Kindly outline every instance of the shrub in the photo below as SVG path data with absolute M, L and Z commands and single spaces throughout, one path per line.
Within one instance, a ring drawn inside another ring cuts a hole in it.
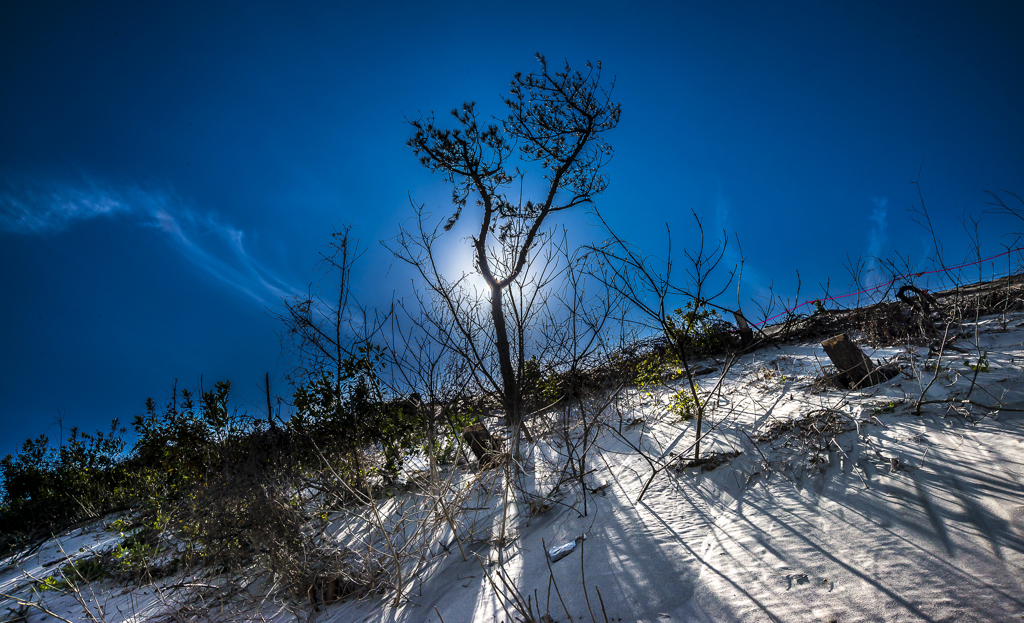
M 718 311 L 700 302 L 688 301 L 683 308 L 676 309 L 673 315 L 667 319 L 667 328 L 668 337 L 677 351 L 685 352 L 689 355 L 700 358 L 718 354 L 735 345 L 737 341 L 733 326 L 722 318 Z
M 662 372 L 668 360 L 673 358 L 660 353 L 653 353 L 639 362 L 636 367 L 636 376 L 634 380 L 637 387 L 646 392 L 649 397 L 654 397 L 653 390 L 662 385 Z
M 194 393 L 184 389 L 179 393 L 174 389 L 162 414 L 158 414 L 155 401 L 150 398 L 146 400 L 146 414 L 134 417 L 133 426 L 138 438 L 129 463 L 141 475 L 140 484 L 145 486 L 144 497 L 175 497 L 199 485 L 206 479 L 210 465 L 218 451 L 218 446 L 228 442 L 233 435 L 244 434 L 250 423 L 244 414 L 230 414 L 228 405 L 231 387 L 230 381 L 218 381 L 214 390 Z M 198 406 L 195 399 L 197 394 L 201 397 Z
M 448 465 L 454 463 L 460 455 L 464 446 L 461 431 L 480 420 L 481 411 L 470 408 L 463 412 L 459 412 L 449 415 L 448 420 L 437 436 L 434 452 L 437 463 L 441 465 Z M 430 451 L 425 443 L 423 448 L 424 454 Z
M 120 532 L 125 537 L 110 554 L 113 570 L 122 577 L 126 576 L 136 578 L 153 575 L 158 563 L 158 558 L 167 551 L 167 547 L 161 544 L 169 519 L 165 513 L 159 511 L 145 520 L 133 522 L 121 519 L 113 523 L 109 528 Z M 166 573 L 173 573 L 177 565 L 177 559 L 173 559 L 167 566 Z
M 0 499 L 0 546 L 8 549 L 63 529 L 74 521 L 131 505 L 135 512 L 111 525 L 125 537 L 110 555 L 68 565 L 63 576 L 49 580 L 48 588 L 67 589 L 76 583 L 111 576 L 137 578 L 176 572 L 178 564 L 198 564 L 219 571 L 248 569 L 247 574 L 267 574 L 303 595 L 312 577 L 337 577 L 345 556 L 323 544 L 317 526 L 324 527 L 315 492 L 387 484 L 397 476 L 405 459 L 424 445 L 426 436 L 417 407 L 407 401 L 387 400 L 377 376 L 383 359 L 379 350 L 368 346 L 345 362 L 345 384 L 338 386 L 325 377 L 296 390 L 296 415 L 284 427 L 230 408 L 230 382 L 218 382 L 211 391 L 174 390 L 162 411 L 151 398 L 132 424 L 138 438 L 130 453 L 124 454 L 124 429 L 114 422 L 110 433 L 82 434 L 73 428 L 68 442 L 54 448 L 45 435 L 26 441 L 20 453 L 0 460 L 3 483 Z M 448 436 L 443 454 L 455 455 L 455 437 Z M 458 427 L 468 415 L 451 418 Z M 336 473 L 347 482 L 337 484 Z
M 671 396 L 667 410 L 671 413 L 675 415 L 681 420 L 689 420 L 694 419 L 697 415 L 697 405 L 692 393 L 687 389 L 676 392 Z
M 94 434 L 82 433 L 76 428 L 71 429 L 69 438 L 58 446 L 53 446 L 46 434 L 25 441 L 17 455 L 6 455 L 0 462 L 0 536 L 0 551 L 6 550 L 21 541 L 60 530 L 82 519 L 94 517 L 126 506 L 132 498 L 132 481 L 123 463 L 126 431 L 115 418 L 108 433 L 98 431 Z
M 979 359 L 977 364 L 973 364 L 967 363 L 970 369 L 976 372 L 990 372 L 991 368 L 988 359 L 988 351 L 985 351 Z
M 425 427 L 415 406 L 405 401 L 388 400 L 384 393 L 378 376 L 383 366 L 383 352 L 379 348 L 367 345 L 345 360 L 341 382 L 324 375 L 295 390 L 293 398 L 296 411 L 287 426 L 289 433 L 295 436 L 300 454 L 307 463 L 318 467 L 320 458 L 327 458 L 340 476 L 360 490 L 364 489 L 367 477 L 372 476 L 374 481 L 389 484 L 397 477 L 406 458 L 423 446 L 426 436 Z
M 556 403 L 565 397 L 579 391 L 584 379 L 580 378 L 578 373 L 575 377 L 571 374 L 562 374 L 553 369 L 542 371 L 540 361 L 534 356 L 525 362 L 523 375 L 519 383 L 521 390 L 525 413 L 529 413 Z
M 58 573 L 44 578 L 40 584 L 40 589 L 44 591 L 51 590 L 68 591 L 73 589 L 81 584 L 103 579 L 110 577 L 101 558 L 97 556 L 91 556 L 60 565 Z

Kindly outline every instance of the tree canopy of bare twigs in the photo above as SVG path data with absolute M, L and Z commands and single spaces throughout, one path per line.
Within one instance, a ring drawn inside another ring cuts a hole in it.
M 552 262 L 538 257 L 551 225 L 551 214 L 589 203 L 609 184 L 601 169 L 614 154 L 603 135 L 618 124 L 622 106 L 610 99 L 613 84 L 603 85 L 601 65 L 587 62 L 583 71 L 551 68 L 543 56 L 538 54 L 539 70 L 526 75 L 518 73 L 512 78 L 510 95 L 502 98 L 509 111 L 503 119 L 483 120 L 472 101 L 451 112 L 456 128 L 441 128 L 433 114 L 409 121 L 415 133 L 407 142 L 426 169 L 442 174 L 451 187 L 455 211 L 444 224 L 432 225 L 423 207 L 417 207 L 414 228 L 402 229 L 391 247 L 396 257 L 415 266 L 432 301 L 420 300 L 428 318 L 451 318 L 437 321 L 444 340 L 467 360 L 483 390 L 499 399 L 508 421 L 518 430 L 524 414 L 521 383 L 526 359 L 524 330 L 540 309 L 539 293 L 554 278 Z M 471 237 L 474 267 L 487 291 L 474 293 L 464 277 L 445 277 L 438 268 L 436 242 L 462 218 L 471 197 L 479 211 L 479 227 Z M 545 187 L 541 198 L 523 200 L 522 189 L 527 170 L 540 168 Z

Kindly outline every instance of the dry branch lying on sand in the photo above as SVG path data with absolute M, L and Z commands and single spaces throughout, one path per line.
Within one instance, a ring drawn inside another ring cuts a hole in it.
M 826 309 L 808 316 L 796 317 L 764 329 L 765 336 L 776 341 L 790 341 L 832 336 L 845 331 L 851 332 L 857 337 L 862 337 L 871 345 L 876 347 L 903 344 L 924 344 L 938 336 L 937 329 L 949 318 L 964 317 L 965 312 L 989 315 L 1024 310 L 1024 274 L 1017 274 L 991 281 L 957 287 L 925 294 L 932 302 L 928 308 L 919 307 L 912 297 L 905 296 L 903 301 L 882 301 L 863 307 L 848 309 Z

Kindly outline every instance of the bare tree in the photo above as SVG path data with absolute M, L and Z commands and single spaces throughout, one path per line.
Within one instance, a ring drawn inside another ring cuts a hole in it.
M 455 327 L 474 368 L 500 398 L 508 422 L 513 425 L 517 436 L 524 416 L 520 383 L 525 360 L 521 322 L 511 328 L 507 319 L 513 308 L 506 297 L 510 288 L 530 289 L 529 267 L 554 213 L 594 202 L 593 198 L 606 188 L 608 181 L 601 171 L 614 152 L 602 135 L 617 125 L 622 107 L 611 100 L 612 85 L 602 86 L 601 64 L 586 63 L 586 71 L 574 71 L 566 64 L 562 70 L 551 69 L 542 55 L 537 56 L 541 69 L 527 75 L 516 73 L 511 83 L 511 95 L 502 98 L 509 111 L 506 117 L 491 123 L 481 120 L 473 102 L 451 111 L 457 125 L 454 130 L 437 127 L 434 115 L 409 121 L 415 132 L 408 144 L 427 169 L 441 173 L 451 186 L 455 210 L 442 229 L 446 233 L 456 224 L 471 196 L 479 210 L 479 228 L 472 238 L 474 266 L 486 286 L 487 324 L 480 323 L 479 309 L 470 304 L 464 281 L 444 279 L 437 269 L 434 242 L 443 232 L 424 223 L 426 213 L 417 209 L 418 232 L 401 232 L 393 250 L 398 258 L 415 265 L 428 288 L 451 314 L 462 316 Z M 546 189 L 538 200 L 523 200 L 522 188 L 527 172 L 511 162 L 517 151 L 523 166 L 540 165 Z M 474 332 L 485 330 L 492 353 Z M 496 359 L 497 371 L 489 370 Z
M 441 273 L 434 258 L 438 255 L 437 241 L 442 235 L 440 226 L 427 231 L 425 224 L 428 217 L 417 207 L 416 230 L 402 229 L 397 237 L 395 254 L 416 266 L 425 287 L 416 289 L 414 296 L 419 308 L 419 314 L 406 313 L 421 336 L 429 338 L 429 343 L 440 348 L 437 354 L 453 354 L 462 360 L 465 381 L 461 386 L 464 395 L 489 396 L 493 403 L 507 405 L 498 349 L 487 294 L 470 282 L 470 276 L 464 274 L 452 280 Z M 517 278 L 506 286 L 503 298 L 503 314 L 510 339 L 510 355 L 517 364 L 513 370 L 518 409 L 523 410 L 522 396 L 526 351 L 542 353 L 544 347 L 536 343 L 536 330 L 547 304 L 546 293 L 561 272 L 558 253 L 549 244 L 550 238 L 546 233 L 527 258 Z M 530 432 L 523 427 L 522 417 L 514 418 L 506 411 L 506 419 L 513 429 L 514 453 L 518 455 L 519 430 L 523 430 L 530 441 Z M 494 265 L 505 269 L 507 257 L 494 257 Z
M 693 213 L 700 239 L 696 251 L 683 250 L 687 264 L 682 282 L 673 276 L 674 263 L 669 230 L 668 254 L 662 268 L 657 265 L 657 260 L 645 255 L 615 234 L 602 219 L 609 236 L 608 242 L 597 250 L 607 259 L 610 276 L 608 285 L 635 306 L 636 310 L 650 322 L 654 330 L 662 333 L 681 365 L 696 417 L 696 441 L 694 445 L 694 460 L 699 459 L 703 424 L 708 398 L 698 392 L 691 360 L 694 353 L 689 349 L 695 329 L 699 330 L 702 310 L 715 308 L 733 313 L 738 320 L 743 317 L 741 310 L 727 310 L 714 302 L 731 284 L 733 273 L 729 273 L 729 280 L 720 288 L 713 287 L 713 275 L 723 259 L 728 238 L 724 236 L 714 248 L 707 248 L 702 219 Z M 672 301 L 687 301 L 689 311 L 681 314 L 672 311 Z
M 364 447 L 383 440 L 389 475 L 400 461 L 399 452 L 393 445 L 404 433 L 385 433 L 386 420 L 393 424 L 402 419 L 399 410 L 388 408 L 385 389 L 380 382 L 379 373 L 385 354 L 376 341 L 382 341 L 381 332 L 392 312 L 372 314 L 357 305 L 351 293 L 351 274 L 354 263 L 360 255 L 357 241 L 352 238 L 350 227 L 345 227 L 332 234 L 333 239 L 318 265 L 322 275 L 320 290 L 326 293 L 322 296 L 311 289 L 307 296 L 282 300 L 283 311 L 274 313 L 283 326 L 279 334 L 282 344 L 282 355 L 288 358 L 287 380 L 293 387 L 298 420 L 318 426 L 331 421 L 332 438 L 340 443 L 348 457 L 350 473 L 360 484 L 367 467 L 361 457 Z
M 279 335 L 282 342 L 282 352 L 292 358 L 289 364 L 288 381 L 294 385 L 300 385 L 312 378 L 331 377 L 331 388 L 339 401 L 345 376 L 345 362 L 355 350 L 355 341 L 352 336 L 351 273 L 353 265 L 360 255 L 357 241 L 351 239 L 349 226 L 333 232 L 328 253 L 322 253 L 318 266 L 323 275 L 322 287 L 332 292 L 325 298 L 311 291 L 306 296 L 282 299 L 283 310 L 274 314 L 283 326 Z

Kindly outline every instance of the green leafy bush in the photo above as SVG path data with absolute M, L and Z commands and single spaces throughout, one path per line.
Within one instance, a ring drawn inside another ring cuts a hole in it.
M 119 520 L 120 524 L 116 523 L 110 527 L 119 531 L 124 537 L 111 553 L 111 558 L 117 573 L 123 576 L 134 576 L 152 575 L 159 558 L 168 548 L 160 544 L 170 518 L 162 512 L 158 512 L 148 518 L 148 521 L 130 522 Z M 172 571 L 176 564 L 171 563 Z
M 988 351 L 984 351 L 984 352 L 979 359 L 977 364 L 968 364 L 970 369 L 976 372 L 990 372 L 991 368 L 988 359 Z
M 684 351 L 691 356 L 702 358 L 721 353 L 737 343 L 734 327 L 722 318 L 718 311 L 700 302 L 688 301 L 683 308 L 676 309 L 673 315 L 667 319 L 666 332 L 675 349 Z
M 201 484 L 222 445 L 230 441 L 233 435 L 245 434 L 250 423 L 246 415 L 230 414 L 228 405 L 231 386 L 230 381 L 216 382 L 214 390 L 194 392 L 184 389 L 179 393 L 175 387 L 162 413 L 158 413 L 155 401 L 147 398 L 145 414 L 134 417 L 133 426 L 138 438 L 128 463 L 138 473 L 142 496 L 148 498 L 168 497 L 175 498 L 181 493 Z M 195 402 L 197 393 L 200 397 L 200 403 Z
M 127 505 L 132 498 L 132 480 L 124 464 L 125 430 L 115 418 L 108 433 L 98 431 L 94 434 L 82 433 L 76 428 L 71 428 L 69 438 L 55 447 L 45 434 L 25 441 L 17 454 L 0 458 L 0 552 L 25 539 L 59 530 L 83 518 L 95 517 Z
M 673 394 L 670 398 L 667 410 L 671 413 L 675 415 L 681 420 L 690 420 L 697 417 L 698 407 L 692 393 L 687 389 L 683 389 Z
M 473 409 L 468 409 L 462 412 L 457 412 L 448 416 L 448 420 L 440 430 L 434 451 L 437 463 L 441 465 L 449 465 L 455 462 L 462 452 L 464 445 L 461 431 L 480 420 L 481 412 Z M 425 443 L 423 449 L 424 453 L 428 453 L 429 449 Z
M 675 361 L 674 357 L 661 353 L 653 353 L 638 363 L 636 367 L 636 376 L 634 381 L 637 387 L 646 392 L 649 397 L 654 397 L 653 390 L 663 384 L 663 373 L 666 365 Z M 669 375 L 671 380 L 678 378 L 678 373 Z
M 524 362 L 524 373 L 519 384 L 524 402 L 525 408 L 528 413 L 557 403 L 566 396 L 578 391 L 581 379 L 577 378 L 572 378 L 570 374 L 561 374 L 554 369 L 542 370 L 540 360 L 535 356 Z
M 650 397 L 654 397 L 653 390 L 662 385 L 665 380 L 673 381 L 683 377 L 682 356 L 703 358 L 720 353 L 736 345 L 737 341 L 733 326 L 721 318 L 718 311 L 705 305 L 695 305 L 692 301 L 677 310 L 666 321 L 666 331 L 669 344 L 668 348 L 657 349 L 638 362 L 635 369 L 634 383 Z M 691 411 L 694 418 L 697 410 L 691 407 Z M 666 367 L 670 370 L 666 376 Z
M 68 591 L 82 584 L 104 579 L 110 576 L 100 556 L 89 556 L 61 565 L 57 573 L 43 579 L 40 584 L 40 589 L 44 591 L 52 590 L 61 591 Z
M 139 578 L 174 572 L 179 564 L 207 566 L 220 571 L 254 567 L 288 583 L 304 583 L 310 572 L 308 554 L 319 550 L 309 526 L 321 515 L 310 499 L 311 491 L 378 490 L 394 481 L 407 457 L 423 449 L 427 434 L 417 405 L 387 396 L 379 377 L 385 359 L 381 350 L 367 344 L 344 362 L 341 377 L 314 379 L 295 391 L 295 416 L 282 425 L 263 419 L 256 420 L 230 405 L 231 383 L 219 382 L 209 391 L 174 390 L 162 410 L 151 398 L 132 424 L 137 440 L 130 452 L 125 452 L 124 429 L 114 422 L 110 433 L 82 434 L 73 428 L 68 441 L 55 448 L 45 435 L 26 441 L 19 453 L 1 460 L 0 523 L 4 549 L 30 542 L 82 519 L 129 506 L 133 513 L 110 526 L 125 536 L 110 555 L 68 566 L 64 576 L 48 580 L 48 588 L 66 589 L 78 582 L 113 576 Z M 442 462 L 457 455 L 460 428 L 477 416 L 473 411 L 447 418 L 456 432 L 440 435 Z M 173 557 L 167 553 L 170 542 L 175 544 Z
M 378 375 L 383 368 L 384 353 L 380 348 L 366 344 L 344 361 L 340 378 L 320 377 L 297 389 L 293 396 L 296 412 L 287 424 L 288 431 L 295 436 L 302 457 L 312 465 L 318 465 L 319 458 L 328 458 L 341 477 L 362 490 L 369 476 L 388 485 L 399 473 L 406 458 L 423 447 L 426 437 L 425 425 L 415 407 L 406 401 L 388 400 Z

